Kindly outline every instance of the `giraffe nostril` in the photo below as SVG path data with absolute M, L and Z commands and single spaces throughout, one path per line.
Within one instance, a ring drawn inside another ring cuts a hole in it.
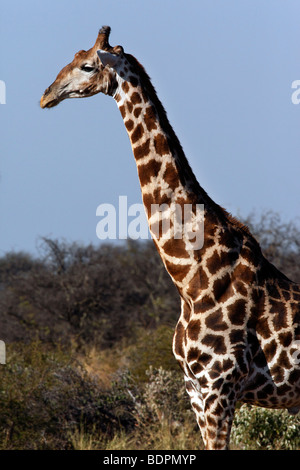
M 45 90 L 44 95 L 45 95 L 49 94 L 51 90 L 51 85 Z

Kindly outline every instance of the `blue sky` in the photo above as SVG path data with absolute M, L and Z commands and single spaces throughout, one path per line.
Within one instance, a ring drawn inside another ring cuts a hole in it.
M 300 5 L 299 0 L 185 0 L 120 0 L 100 1 L 52 0 L 51 4 L 39 0 L 15 1 L 2 0 L 0 26 L 0 79 L 6 83 L 6 104 L 0 104 L 0 255 L 12 250 L 36 253 L 40 237 L 46 236 L 71 241 L 98 244 L 96 208 L 102 203 L 118 205 L 119 196 L 127 196 L 129 205 L 142 202 L 135 164 L 130 145 L 120 114 L 112 98 L 101 95 L 81 100 L 67 100 L 51 110 L 40 110 L 39 101 L 44 90 L 54 79 L 61 68 L 72 60 L 75 52 L 93 46 L 100 26 L 107 24 L 112 27 L 110 41 L 112 45 L 120 44 L 143 64 L 149 74 L 200 183 L 214 200 L 235 215 L 247 216 L 252 211 L 272 210 L 280 213 L 283 220 L 287 221 L 299 218 L 300 122 L 300 106 L 292 103 L 292 82 L 300 79 L 300 31 L 299 27 Z

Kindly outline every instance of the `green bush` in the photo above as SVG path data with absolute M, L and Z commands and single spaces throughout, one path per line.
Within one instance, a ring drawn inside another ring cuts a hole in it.
M 156 424 L 165 421 L 169 422 L 176 426 L 183 423 L 188 417 L 194 418 L 190 408 L 190 403 L 185 388 L 182 373 L 166 370 L 161 367 L 157 369 L 151 367 L 145 372 L 149 380 L 144 384 L 141 395 L 136 399 L 135 412 L 135 416 L 138 422 L 142 425 L 152 423 Z
M 247 450 L 300 450 L 300 417 L 289 415 L 286 410 L 277 410 L 254 407 L 248 405 L 244 405 L 236 412 L 231 436 L 231 440 L 240 448 Z
M 106 440 L 105 449 L 166 450 L 194 450 L 203 448 L 203 444 L 185 388 L 181 371 L 166 370 L 161 367 L 157 368 L 150 366 L 145 374 L 146 378 L 138 382 L 128 374 L 127 391 L 132 397 L 134 401 L 134 406 L 132 413 L 135 419 L 135 426 L 133 431 L 116 433 L 112 440 Z
M 143 382 L 148 382 L 149 378 L 147 372 L 150 366 L 154 369 L 158 369 L 161 367 L 166 370 L 170 370 L 174 372 L 180 372 L 182 383 L 184 382 L 182 373 L 172 351 L 172 344 L 174 332 L 174 326 L 159 325 L 156 329 L 152 330 L 139 329 L 138 338 L 133 347 L 128 352 L 128 362 L 130 371 L 132 376 L 136 381 Z

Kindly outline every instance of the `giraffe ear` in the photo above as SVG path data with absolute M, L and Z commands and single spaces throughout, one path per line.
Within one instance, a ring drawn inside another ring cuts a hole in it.
M 107 65 L 108 65 L 112 68 L 114 68 L 118 60 L 118 56 L 107 51 L 101 50 L 97 50 L 97 54 L 100 60 L 104 67 Z

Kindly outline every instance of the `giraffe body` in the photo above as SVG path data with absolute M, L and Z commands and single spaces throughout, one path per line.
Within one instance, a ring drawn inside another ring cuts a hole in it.
M 264 258 L 258 243 L 247 229 L 212 200 L 198 183 L 145 70 L 132 55 L 126 54 L 121 46 L 111 47 L 108 42 L 110 27 L 102 27 L 95 44 L 89 51 L 81 51 L 75 55 L 74 60 L 63 69 L 41 99 L 41 107 L 53 107 L 65 98 L 90 96 L 100 92 L 114 97 L 120 111 L 130 139 L 140 182 L 143 200 L 151 234 L 165 266 L 179 292 L 181 299 L 181 314 L 174 333 L 173 352 L 184 373 L 187 390 L 207 449 L 228 449 L 231 426 L 237 401 L 269 408 L 286 408 L 293 414 L 300 409 L 300 287 L 288 279 Z M 189 207 L 189 221 L 177 227 L 175 214 L 182 213 Z M 201 230 L 203 214 L 198 211 L 199 206 L 204 207 L 204 229 L 200 244 L 195 245 L 194 241 Z M 189 222 L 190 230 L 185 229 Z

